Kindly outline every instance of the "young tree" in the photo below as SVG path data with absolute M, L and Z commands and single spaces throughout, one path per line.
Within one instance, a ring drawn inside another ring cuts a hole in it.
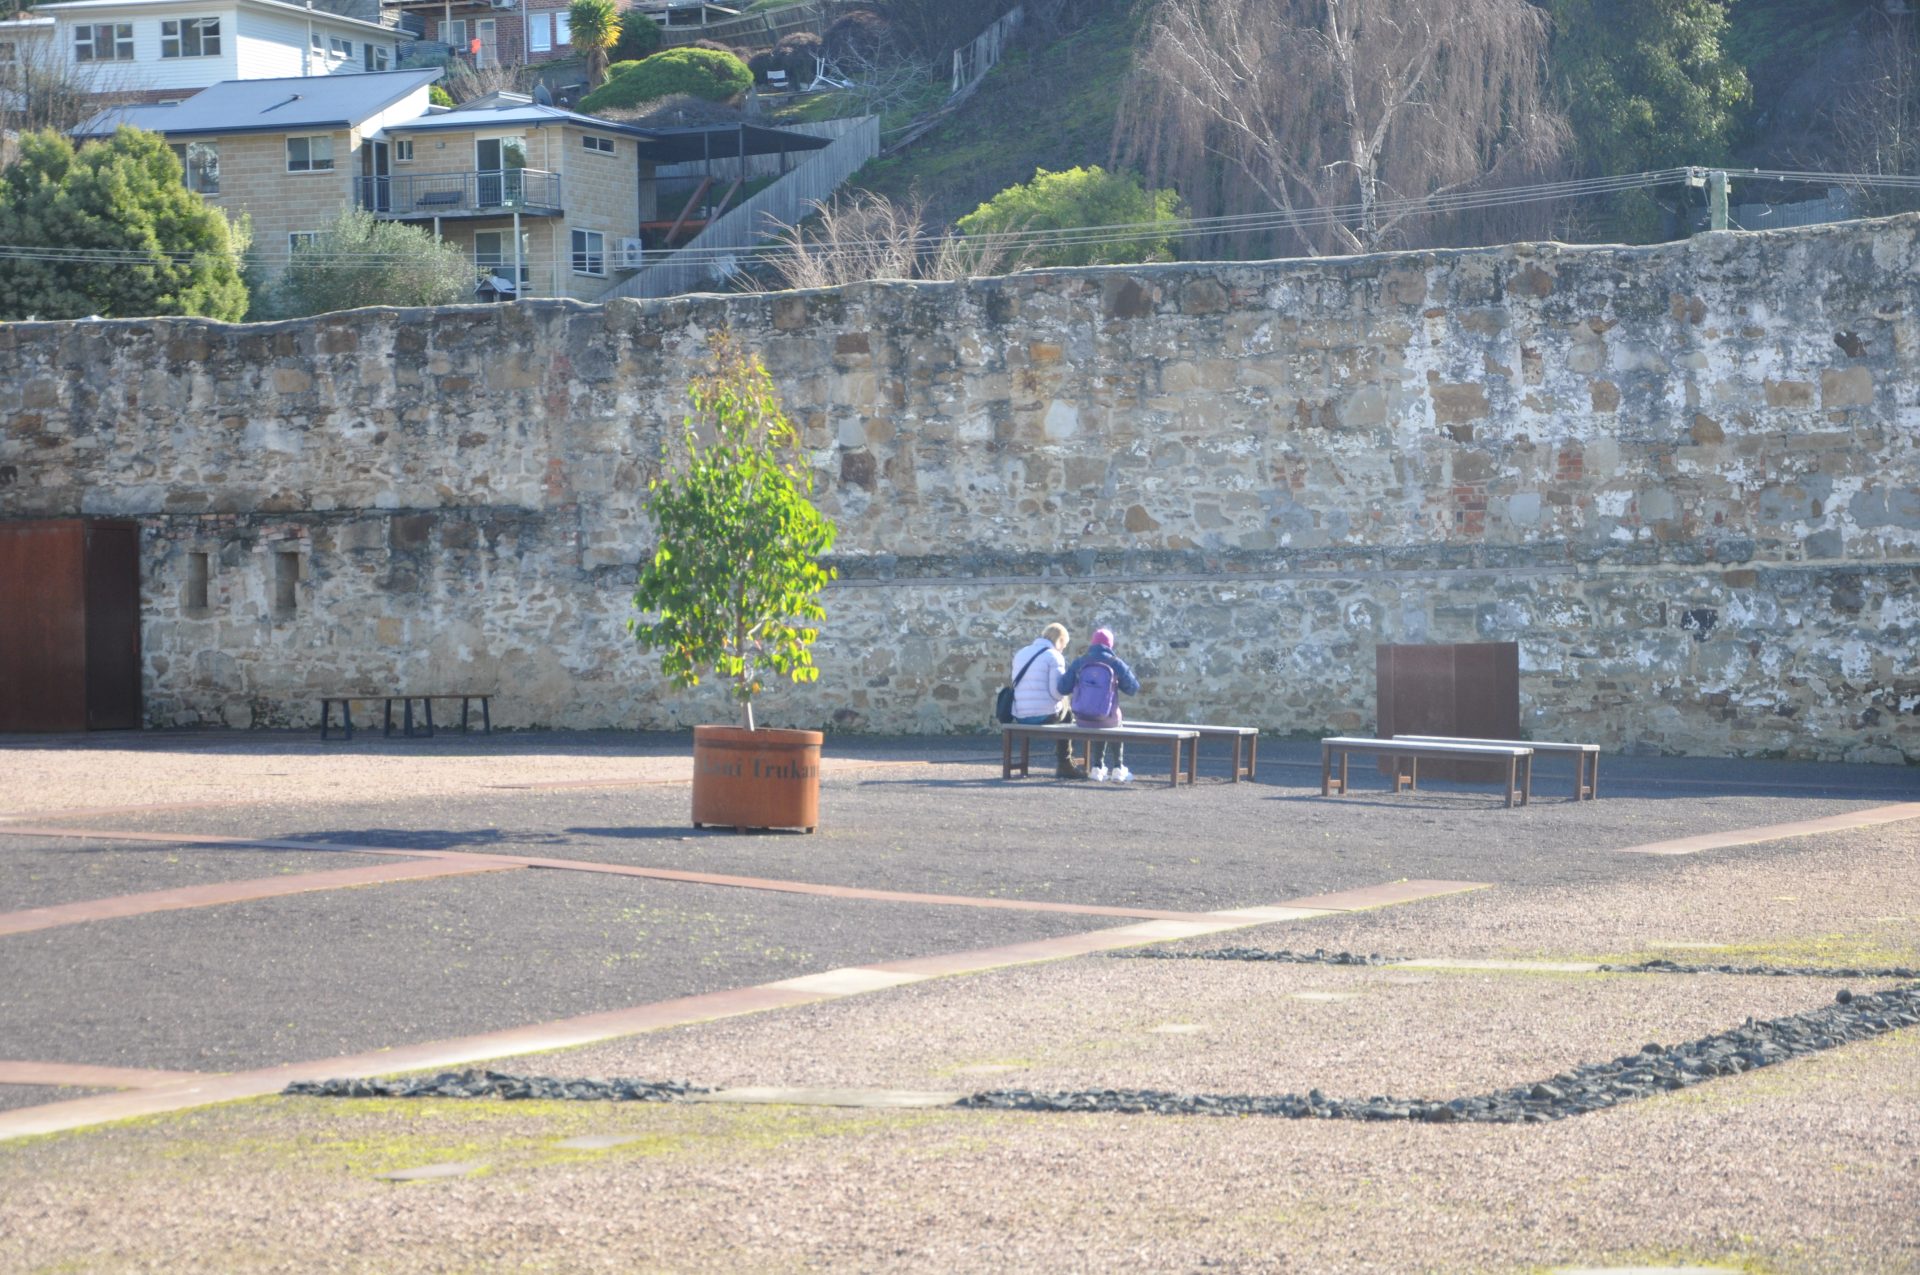
M 227 216 L 185 187 L 180 162 L 159 135 L 123 127 L 110 140 L 75 150 L 65 137 L 53 132 L 29 133 L 20 139 L 18 159 L 0 174 L 0 243 L 25 251 L 0 260 L 0 318 L 140 317 L 175 314 L 238 320 L 246 314 L 248 299 L 239 252 Z
M 1096 166 L 1057 172 L 1039 169 L 1031 181 L 1008 187 L 956 222 L 957 228 L 968 237 L 1071 230 L 1089 227 L 1126 226 L 1139 228 L 1111 242 L 1076 242 L 1074 235 L 1041 236 L 1028 242 L 1027 265 L 1071 266 L 1164 260 L 1172 258 L 1171 232 L 1179 222 L 1179 198 L 1173 189 L 1147 191 L 1133 173 L 1111 173 Z
M 597 88 L 605 79 L 609 52 L 620 39 L 623 21 L 613 0 L 573 0 L 568 9 L 571 26 L 572 47 L 584 52 L 586 57 L 589 89 Z M 642 13 L 635 20 L 650 26 L 655 24 Z
M 755 729 L 752 701 L 770 673 L 805 683 L 818 678 L 810 649 L 825 613 L 817 597 L 836 574 L 818 560 L 834 545 L 835 526 L 811 504 L 812 474 L 764 364 L 724 332 L 713 339 L 711 364 L 688 385 L 692 413 L 684 420 L 683 457 L 650 485 L 647 509 L 656 526 L 657 548 L 639 572 L 629 631 L 643 650 L 658 652 L 663 674 L 682 687 L 697 686 L 706 671 L 728 680 L 748 730 Z
M 280 317 L 293 317 L 376 305 L 407 306 L 447 305 L 474 300 L 475 271 L 472 263 L 458 247 L 434 238 L 427 230 L 379 220 L 366 210 L 347 208 L 313 240 L 296 248 L 276 290 L 273 308 Z
M 1485 225 L 1445 227 L 1390 202 L 1535 180 L 1556 168 L 1565 138 L 1564 124 L 1547 101 L 1542 71 L 1547 31 L 1542 13 L 1526 0 L 1161 0 L 1121 111 L 1119 152 L 1143 168 L 1150 182 L 1177 187 L 1197 217 L 1277 211 L 1290 216 L 1291 226 L 1262 236 L 1210 242 L 1207 251 L 1353 252 L 1433 242 L 1485 230 Z

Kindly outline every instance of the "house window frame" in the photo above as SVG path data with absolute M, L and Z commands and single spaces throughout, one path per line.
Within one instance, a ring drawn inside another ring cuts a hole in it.
M 566 46 L 571 47 L 571 14 L 566 10 L 562 9 L 555 12 L 553 16 L 554 26 L 554 42 L 555 47 Z
M 287 173 L 294 174 L 331 173 L 335 171 L 334 138 L 331 133 L 289 135 L 285 140 Z M 295 142 L 306 143 L 305 167 L 295 167 L 293 148 Z M 324 166 L 318 164 L 314 152 L 314 142 L 323 142 L 325 147 Z
M 384 72 L 391 69 L 392 61 L 392 48 L 372 40 L 363 42 L 363 66 L 366 71 L 375 73 Z
M 583 148 L 594 153 L 610 156 L 615 154 L 614 139 L 599 135 L 587 134 L 582 137 Z
M 529 15 L 528 34 L 528 54 L 551 52 L 553 47 L 551 24 L 548 13 L 540 12 Z
M 215 196 L 219 195 L 219 145 L 217 141 L 189 141 L 170 144 L 170 148 L 181 162 L 183 173 L 183 182 L 188 190 L 206 196 Z M 211 157 L 211 180 L 207 181 L 208 165 L 196 166 L 193 162 L 194 151 L 199 151 Z
M 471 38 L 468 19 L 463 18 L 454 18 L 441 23 L 437 32 L 441 37 L 441 42 L 446 43 L 455 55 L 462 55 L 468 53 L 468 43 Z M 457 34 L 458 38 L 452 38 Z
M 497 274 L 505 278 L 513 266 L 511 230 L 474 231 L 473 240 L 473 254 L 476 271 L 478 275 Z M 524 242 L 521 246 L 519 289 L 518 295 L 522 295 L 531 282 L 532 264 L 527 246 Z M 480 245 L 481 237 L 491 237 L 499 240 L 499 249 L 483 254 Z M 486 263 L 492 261 L 492 270 Z
M 573 274 L 585 277 L 607 278 L 606 234 L 602 231 L 579 228 L 570 230 L 570 263 Z M 592 246 L 594 240 L 598 240 L 599 246 L 597 250 Z M 596 261 L 599 268 L 594 268 Z
M 353 56 L 353 41 L 349 38 L 338 36 L 330 36 L 329 41 L 329 56 L 346 60 L 351 60 Z
M 290 231 L 287 236 L 289 258 L 301 246 L 313 244 L 319 239 L 319 231 Z
M 392 143 L 392 158 L 394 163 L 411 163 L 414 158 L 414 139 L 395 139 Z
M 74 61 L 87 63 L 134 61 L 133 23 L 108 23 L 77 24 L 74 29 Z M 106 51 L 103 56 L 100 40 L 100 32 L 107 32 Z
M 161 20 L 160 39 L 161 58 L 167 60 L 222 56 L 220 19 L 217 15 L 203 17 Z M 190 37 L 194 45 L 193 51 L 187 51 Z

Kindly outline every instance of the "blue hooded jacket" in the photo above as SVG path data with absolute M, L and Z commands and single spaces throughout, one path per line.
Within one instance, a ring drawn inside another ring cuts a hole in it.
M 1102 646 L 1092 646 L 1085 654 L 1075 659 L 1057 679 L 1056 692 L 1062 695 L 1069 695 L 1077 681 L 1081 668 L 1089 662 L 1105 663 L 1113 668 L 1118 689 L 1123 693 L 1132 694 L 1139 692 L 1139 683 L 1129 666 L 1115 654 L 1111 648 Z

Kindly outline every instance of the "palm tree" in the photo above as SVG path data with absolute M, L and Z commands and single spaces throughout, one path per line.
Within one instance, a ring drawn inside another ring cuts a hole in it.
M 621 18 L 613 0 L 572 0 L 569 9 L 572 45 L 577 50 L 583 50 L 586 56 L 589 89 L 598 87 L 605 79 L 609 50 L 619 38 Z

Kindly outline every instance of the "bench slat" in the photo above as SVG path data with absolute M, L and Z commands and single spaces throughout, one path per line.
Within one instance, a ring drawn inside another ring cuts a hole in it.
M 1395 793 L 1417 788 L 1418 760 L 1480 756 L 1506 760 L 1507 774 L 1504 784 L 1505 805 L 1513 807 L 1517 790 L 1521 805 L 1529 804 L 1534 751 L 1530 745 L 1445 742 L 1422 742 L 1397 738 L 1331 737 L 1322 740 L 1322 796 L 1332 795 L 1336 787 L 1342 795 L 1349 791 L 1348 766 L 1353 753 L 1370 753 L 1395 758 L 1393 780 Z M 1404 758 L 1413 763 L 1409 774 L 1402 776 L 1398 760 Z M 1334 759 L 1338 759 L 1338 773 L 1335 777 Z
M 1574 800 L 1597 799 L 1600 745 L 1562 742 L 1488 740 L 1470 739 L 1466 737 L 1448 737 L 1396 734 L 1394 738 L 1418 742 L 1466 742 L 1484 744 L 1526 744 L 1536 752 L 1552 755 L 1573 755 L 1576 759 Z

